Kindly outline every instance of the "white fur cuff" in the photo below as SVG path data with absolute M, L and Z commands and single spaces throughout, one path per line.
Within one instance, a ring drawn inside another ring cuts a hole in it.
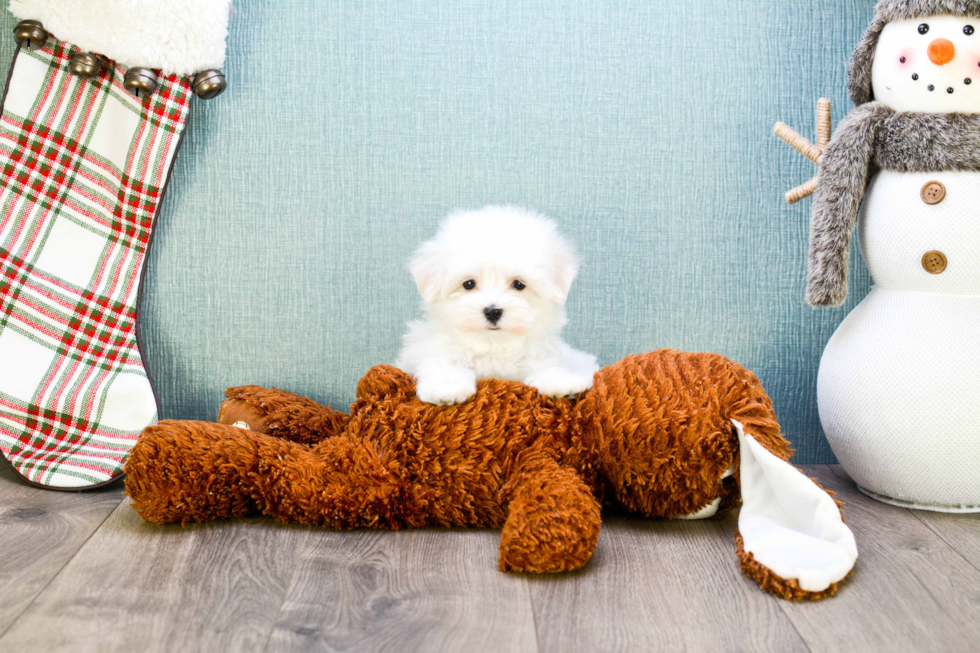
M 69 42 L 83 50 L 103 55 L 125 66 L 137 66 L 160 70 L 165 74 L 186 75 L 222 66 L 225 58 L 225 44 L 231 0 L 10 0 L 10 10 L 17 18 L 38 20 L 54 38 Z

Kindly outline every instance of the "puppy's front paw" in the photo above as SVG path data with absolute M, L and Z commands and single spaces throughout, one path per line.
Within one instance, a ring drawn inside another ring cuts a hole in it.
M 534 387 L 543 395 L 554 398 L 574 396 L 592 387 L 593 378 L 589 376 L 577 375 L 563 368 L 554 367 L 537 372 L 526 379 L 525 383 Z
M 474 395 L 476 390 L 475 377 L 472 373 L 464 370 L 451 370 L 436 376 L 419 377 L 417 381 L 416 395 L 421 401 L 438 405 L 450 405 L 462 403 Z

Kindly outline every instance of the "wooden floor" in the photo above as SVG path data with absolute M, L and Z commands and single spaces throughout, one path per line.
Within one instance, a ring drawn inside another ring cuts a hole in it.
M 735 518 L 704 522 L 670 522 L 608 517 L 595 556 L 583 571 L 547 578 L 507 575 L 496 571 L 497 532 L 476 530 L 381 532 L 344 532 L 280 525 L 262 518 L 192 526 L 157 527 L 140 521 L 119 487 L 83 494 L 54 493 L 20 485 L 8 470 L 0 471 L 0 651 L 281 651 L 285 650 L 496 651 L 742 651 L 980 651 L 980 515 L 958 516 L 911 511 L 880 504 L 860 494 L 839 467 L 804 467 L 847 502 L 846 516 L 856 536 L 861 556 L 854 575 L 837 596 L 818 603 L 794 604 L 767 595 L 739 574 L 733 543 Z

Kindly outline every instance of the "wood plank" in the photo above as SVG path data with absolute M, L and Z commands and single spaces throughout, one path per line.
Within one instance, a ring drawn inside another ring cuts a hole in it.
M 803 466 L 804 470 L 845 501 L 845 516 L 857 539 L 859 558 L 854 574 L 835 597 L 813 604 L 782 603 L 782 608 L 812 650 L 857 651 L 938 651 L 977 650 L 980 646 L 980 573 L 908 510 L 880 503 L 860 493 L 853 482 L 839 466 Z
M 165 651 L 196 650 L 219 651 L 258 651 L 264 648 L 294 569 L 296 551 L 309 532 L 308 528 L 283 526 L 266 519 L 253 519 L 186 526 L 157 526 L 142 521 L 126 500 L 119 507 L 0 640 L 0 650 L 89 651 Z
M 949 514 L 925 511 L 912 511 L 915 516 L 952 548 L 972 564 L 974 568 L 980 570 L 980 514 Z
M 5 631 L 70 560 L 123 499 L 121 484 L 85 493 L 66 493 L 34 488 L 19 481 L 13 471 L 6 464 L 0 464 L 0 635 Z
M 734 540 L 736 519 L 731 515 L 722 519 L 696 522 L 654 520 L 607 516 L 596 553 L 585 568 L 570 575 L 533 579 L 531 591 L 540 648 L 544 651 L 716 650 L 805 651 L 806 647 L 772 597 L 739 572 Z
M 418 530 L 397 532 L 375 531 L 340 532 L 323 530 L 307 542 L 271 640 L 269 650 L 335 651 L 470 650 L 535 651 L 536 643 L 528 586 L 526 578 L 496 571 L 499 532 L 490 530 Z

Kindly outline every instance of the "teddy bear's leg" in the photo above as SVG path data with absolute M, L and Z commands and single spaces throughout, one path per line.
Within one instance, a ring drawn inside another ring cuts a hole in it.
M 509 494 L 508 515 L 502 531 L 499 566 L 502 571 L 529 573 L 545 573 L 572 570 L 583 566 L 590 558 L 597 544 L 601 525 L 600 504 L 576 471 L 558 465 L 554 460 L 548 458 L 521 465 L 520 470 L 504 487 L 505 496 Z
M 339 436 L 309 447 L 278 441 L 292 447 L 286 453 L 279 452 L 263 443 L 260 453 L 261 463 L 257 472 L 252 478 L 254 495 L 262 512 L 281 521 L 340 528 L 400 528 L 433 525 L 429 513 L 412 501 L 412 487 L 404 483 L 390 467 L 386 454 L 370 441 Z
M 218 415 L 218 423 L 237 426 L 256 432 L 304 444 L 312 444 L 341 433 L 349 420 L 350 416 L 301 396 L 275 389 L 268 389 L 257 386 L 243 386 L 226 389 L 227 399 L 223 402 Z
M 229 426 L 204 422 L 184 421 L 165 421 L 144 430 L 125 463 L 126 487 L 134 508 L 143 519 L 159 524 L 175 522 L 200 522 L 249 515 L 257 511 L 248 478 L 260 465 L 259 447 L 255 439 L 266 437 Z M 289 443 L 267 438 L 284 446 Z
M 390 471 L 385 454 L 370 442 L 340 436 L 309 446 L 228 425 L 187 421 L 164 421 L 145 430 L 125 465 L 127 490 L 140 517 L 155 523 L 209 521 L 262 513 L 282 521 L 345 528 L 367 527 L 392 528 L 429 525 L 427 514 L 410 501 L 411 491 Z
M 767 590 L 788 599 L 817 599 L 836 592 L 837 584 L 849 574 L 858 556 L 853 534 L 843 521 L 839 506 L 829 493 L 792 465 L 767 449 L 738 421 L 732 419 L 739 442 L 739 471 L 742 505 L 739 513 L 737 542 L 742 571 Z

